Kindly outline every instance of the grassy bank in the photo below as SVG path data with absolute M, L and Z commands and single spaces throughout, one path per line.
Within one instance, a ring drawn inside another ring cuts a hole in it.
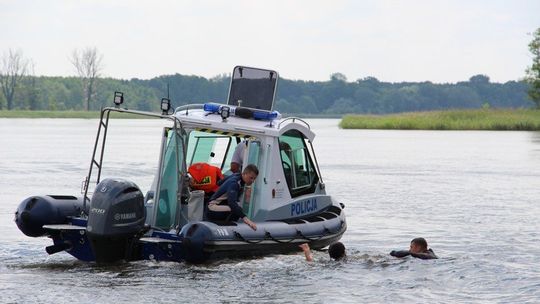
M 423 112 L 416 112 L 386 115 L 347 115 L 343 117 L 340 123 L 340 127 L 346 129 L 395 129 L 418 130 L 524 130 L 535 131 L 540 130 L 540 110 L 528 110 L 520 109 L 518 110 L 482 109 L 476 110 L 458 110 Z
M 540 110 L 520 110 L 480 109 L 476 110 L 460 110 L 404 113 L 387 115 L 345 115 L 340 122 L 340 127 L 346 129 L 382 129 L 439 130 L 540 130 Z M 11 111 L 1 110 L 0 118 L 75 118 L 92 119 L 99 118 L 101 112 L 95 111 L 19 111 L 21 110 Z M 123 114 L 112 112 L 110 117 L 117 118 L 147 118 L 143 116 L 128 114 Z M 314 119 L 317 116 L 309 116 Z
M 0 118 L 73 118 L 92 119 L 100 117 L 100 111 L 37 111 L 15 110 L 10 111 L 4 110 L 0 110 Z M 127 119 L 140 118 L 149 118 L 144 116 L 123 113 L 111 112 L 111 118 L 123 118 Z

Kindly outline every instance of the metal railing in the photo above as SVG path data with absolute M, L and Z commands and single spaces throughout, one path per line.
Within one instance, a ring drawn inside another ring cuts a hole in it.
M 173 127 L 176 133 L 180 129 L 181 134 L 185 134 L 185 131 L 180 120 L 174 115 L 166 115 L 150 112 L 134 110 L 130 110 L 125 108 L 111 107 L 106 107 L 101 110 L 100 119 L 89 169 L 88 174 L 83 183 L 83 187 L 82 191 L 83 195 L 83 213 L 86 213 L 86 204 L 91 200 L 88 196 L 89 185 L 90 185 L 94 167 L 97 167 L 97 178 L 95 182 L 96 186 L 100 182 L 102 169 L 104 152 L 109 124 L 110 112 L 126 113 L 171 120 L 173 123 Z M 182 165 L 182 172 L 185 172 L 185 160 Z M 186 152 L 184 143 L 182 146 L 184 156 Z M 98 147 L 101 145 L 99 155 L 97 155 Z M 101 136 L 102 130 L 103 128 L 103 136 Z M 182 185 L 180 181 L 178 185 Z M 180 190 L 183 187 L 179 187 Z

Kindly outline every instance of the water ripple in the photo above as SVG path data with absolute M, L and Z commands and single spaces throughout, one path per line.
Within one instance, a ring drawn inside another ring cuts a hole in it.
M 29 238 L 20 233 L 13 222 L 13 213 L 19 202 L 29 195 L 46 193 L 77 194 L 87 170 L 97 122 L 85 120 L 40 120 L 38 125 L 33 121 L 2 120 L 0 139 L 0 232 L 0 291 L 2 303 L 255 303 L 386 303 L 390 302 L 471 303 L 540 303 L 540 271 L 537 266 L 540 253 L 540 174 L 539 137 L 527 132 L 404 132 L 336 129 L 337 121 L 309 121 L 318 136 L 314 143 L 327 191 L 346 206 L 348 229 L 342 240 L 347 245 L 347 261 L 331 261 L 326 251 L 314 251 L 314 262 L 307 263 L 302 254 L 276 255 L 250 260 L 231 259 L 202 265 L 146 261 L 139 261 L 110 266 L 79 262 L 63 252 L 49 257 L 42 249 L 51 243 L 48 238 Z M 105 159 L 109 169 L 104 176 L 135 178 L 141 188 L 149 184 L 156 167 L 151 149 L 140 149 L 140 143 L 153 143 L 155 134 L 144 129 L 153 122 L 121 121 L 119 133 L 110 135 L 123 145 L 119 150 L 111 147 L 112 157 Z M 426 261 L 409 258 L 398 259 L 387 255 L 393 249 L 407 249 L 410 239 L 424 236 L 441 259 Z M 23 140 L 37 132 L 40 136 L 34 141 Z M 72 142 L 59 154 L 57 146 Z M 348 149 L 334 149 L 345 140 Z

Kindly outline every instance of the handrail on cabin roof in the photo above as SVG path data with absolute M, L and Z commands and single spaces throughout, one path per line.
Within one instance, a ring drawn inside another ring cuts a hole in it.
M 289 121 L 293 123 L 296 121 L 294 120 L 298 120 L 305 124 L 308 128 L 309 129 L 310 129 L 310 125 L 304 120 L 300 118 L 296 117 L 289 117 L 284 119 L 278 124 L 277 128 L 280 129 L 281 126 L 284 122 Z M 291 120 L 293 121 L 290 121 Z

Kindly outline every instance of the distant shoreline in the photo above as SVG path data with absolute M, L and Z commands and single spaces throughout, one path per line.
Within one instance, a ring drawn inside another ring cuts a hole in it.
M 349 114 L 342 117 L 338 127 L 344 129 L 385 129 L 408 130 L 507 130 L 530 131 L 540 131 L 540 110 L 534 109 L 473 109 L 471 110 L 453 110 L 418 112 L 411 112 L 394 114 L 378 115 Z M 35 119 L 64 118 L 87 119 L 97 119 L 101 116 L 99 111 L 58 111 L 0 110 L 0 118 L 24 118 Z M 111 113 L 111 118 L 132 119 L 147 118 L 139 115 Z M 305 114 L 298 117 L 303 118 L 341 118 L 335 115 L 321 115 Z M 287 114 L 283 117 L 295 116 Z
M 13 110 L 9 111 L 5 110 L 0 110 L 0 118 L 29 118 L 33 119 L 48 118 L 68 118 L 91 119 L 96 119 L 100 117 L 100 111 L 44 111 L 40 110 L 36 111 L 26 110 Z M 327 118 L 338 119 L 342 118 L 342 115 L 332 114 L 303 114 L 299 115 L 287 114 L 283 114 L 284 117 L 299 117 L 304 119 L 315 118 Z M 141 118 L 145 119 L 149 117 L 140 116 L 140 115 L 123 114 L 111 113 L 111 118 L 121 118 L 128 119 Z
M 22 118 L 39 119 L 46 118 L 44 119 L 53 118 L 67 118 L 90 119 L 96 119 L 100 118 L 100 111 L 44 111 L 40 110 L 36 111 L 26 110 L 13 110 L 9 111 L 5 110 L 0 110 L 0 118 Z M 111 118 L 132 119 L 146 119 L 147 117 L 143 116 L 124 113 L 121 114 L 112 112 L 111 114 Z
M 454 110 L 419 112 L 413 112 L 383 115 L 345 115 L 342 119 L 339 125 L 341 129 L 388 129 L 411 130 L 503 130 L 526 131 L 540 131 L 540 110 L 532 109 L 473 109 L 471 110 Z

